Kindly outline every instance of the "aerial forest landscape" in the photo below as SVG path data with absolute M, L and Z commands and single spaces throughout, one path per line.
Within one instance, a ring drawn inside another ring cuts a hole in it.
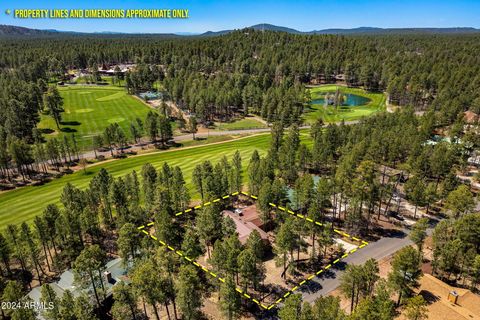
M 221 20 L 223 28 L 174 33 L 163 32 L 148 21 L 142 29 L 122 32 L 113 21 L 109 33 L 100 18 L 95 30 L 49 28 L 0 24 L 0 319 L 11 320 L 277 319 L 284 320 L 449 320 L 480 319 L 480 54 L 480 30 L 473 27 L 426 27 L 412 14 L 412 26 L 350 28 L 348 22 L 325 15 L 330 24 L 348 27 L 321 29 L 295 19 L 299 30 L 270 24 L 251 24 L 240 15 L 241 26 Z M 286 2 L 281 4 L 308 13 L 307 4 Z M 470 7 L 461 0 L 457 14 Z M 244 6 L 224 4 L 233 11 Z M 339 4 L 327 4 L 324 13 Z M 133 27 L 139 20 L 128 20 Z

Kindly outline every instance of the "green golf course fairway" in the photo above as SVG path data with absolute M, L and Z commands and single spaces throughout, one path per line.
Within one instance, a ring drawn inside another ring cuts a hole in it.
M 368 104 L 357 106 L 346 106 L 340 107 L 336 111 L 334 106 L 326 106 L 315 104 L 311 104 L 307 107 L 303 116 L 305 122 L 310 124 L 316 121 L 316 119 L 321 118 L 326 122 L 352 121 L 375 113 L 386 109 L 386 96 L 382 93 L 371 93 L 359 88 L 351 88 L 343 86 L 333 85 L 323 85 L 321 86 L 309 88 L 312 101 L 323 97 L 324 94 L 328 92 L 335 92 L 338 87 L 342 94 L 350 94 L 355 95 L 369 99 Z
M 180 166 L 184 174 L 185 179 L 191 192 L 192 198 L 199 199 L 191 183 L 191 174 L 196 165 L 206 160 L 216 163 L 224 155 L 230 158 L 237 149 L 241 154 L 244 166 L 246 167 L 253 151 L 257 149 L 261 155 L 266 153 L 270 139 L 270 133 L 236 139 L 222 143 L 212 144 L 169 151 L 163 151 L 117 160 L 105 162 L 89 167 L 86 175 L 82 170 L 39 186 L 29 186 L 6 192 L 0 194 L 0 230 L 5 228 L 9 224 L 19 224 L 25 221 L 30 223 L 35 216 L 41 214 L 47 205 L 53 203 L 58 203 L 63 188 L 68 181 L 78 188 L 86 188 L 93 177 L 101 168 L 105 168 L 115 177 L 121 176 L 135 170 L 139 173 L 143 164 L 150 163 L 159 169 L 165 161 L 172 166 Z M 308 134 L 302 132 L 301 139 L 308 139 Z
M 81 150 L 90 150 L 92 145 L 92 137 L 97 134 L 102 134 L 105 128 L 112 123 L 117 122 L 129 138 L 130 134 L 129 127 L 131 121 L 137 118 L 144 120 L 147 114 L 151 109 L 138 99 L 127 94 L 123 88 L 108 86 L 104 87 L 86 86 L 70 86 L 66 87 L 59 87 L 59 91 L 64 100 L 64 110 L 62 117 L 61 131 L 59 132 L 52 117 L 48 115 L 42 115 L 38 128 L 55 130 L 54 132 L 43 135 L 48 139 L 54 137 L 62 139 L 64 135 L 70 135 L 74 133 Z

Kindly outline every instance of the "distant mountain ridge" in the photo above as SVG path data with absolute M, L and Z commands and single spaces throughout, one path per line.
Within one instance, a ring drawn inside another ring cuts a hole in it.
M 451 34 L 480 33 L 480 29 L 469 27 L 433 28 L 389 28 L 367 27 L 362 27 L 347 29 L 336 28 L 306 31 L 301 31 L 291 28 L 263 23 L 244 28 L 265 31 L 269 31 L 284 32 L 292 34 L 301 34 L 305 35 L 322 34 L 349 35 L 370 35 L 393 34 Z M 63 34 L 64 35 L 72 34 L 79 35 L 156 35 L 185 37 L 202 36 L 218 36 L 227 34 L 235 30 L 208 31 L 200 34 L 196 33 L 182 32 L 174 33 L 127 33 L 106 31 L 89 33 L 85 32 L 61 31 L 53 29 L 41 30 L 9 25 L 0 25 L 0 36 L 47 36 Z
M 0 35 L 13 35 L 11 36 L 20 35 L 25 35 L 29 36 L 34 35 L 46 35 L 54 33 L 58 33 L 58 31 L 54 30 L 46 30 L 32 29 L 23 27 L 7 25 L 0 25 Z
M 334 28 L 317 30 L 307 31 L 301 31 L 286 27 L 263 23 L 248 27 L 249 29 L 271 31 L 287 32 L 293 34 L 303 34 L 307 35 L 322 34 L 351 35 L 365 35 L 372 34 L 370 35 L 391 34 L 402 34 L 400 33 L 412 34 L 416 33 L 421 34 L 444 34 L 467 33 L 480 33 L 480 29 L 476 29 L 471 27 L 432 28 L 389 28 L 367 27 L 349 28 L 351 29 Z M 203 33 L 202 36 L 208 36 L 223 35 L 231 32 L 235 30 L 223 30 L 215 32 L 211 31 Z

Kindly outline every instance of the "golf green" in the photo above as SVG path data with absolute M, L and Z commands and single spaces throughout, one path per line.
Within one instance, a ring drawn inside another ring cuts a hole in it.
M 129 136 L 129 123 L 137 118 L 144 120 L 147 114 L 151 109 L 140 100 L 126 94 L 125 89 L 117 87 L 72 86 L 58 88 L 64 100 L 64 111 L 62 114 L 62 121 L 59 131 L 52 117 L 48 115 L 41 115 L 41 121 L 38 126 L 41 129 L 50 129 L 55 131 L 45 135 L 46 139 L 54 137 L 61 138 L 65 135 L 69 136 L 73 133 L 76 137 L 80 149 L 85 150 L 91 150 L 92 146 L 92 137 L 97 134 L 102 134 L 104 130 L 109 124 L 117 122 L 124 131 L 127 136 Z
M 382 93 L 372 93 L 359 88 L 351 88 L 343 86 L 331 85 L 324 85 L 316 87 L 310 88 L 311 104 L 307 107 L 303 117 L 306 123 L 314 123 L 316 119 L 321 118 L 326 122 L 352 121 L 385 110 L 386 106 L 386 96 Z M 337 107 L 330 105 L 325 105 L 324 100 L 325 94 L 330 93 L 335 93 L 337 89 L 346 99 L 347 105 Z

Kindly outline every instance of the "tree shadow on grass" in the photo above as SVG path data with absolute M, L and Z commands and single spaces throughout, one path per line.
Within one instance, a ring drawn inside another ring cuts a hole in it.
M 50 134 L 55 132 L 55 130 L 50 128 L 39 128 L 38 131 L 39 133 L 44 134 Z
M 62 125 L 77 126 L 81 125 L 81 123 L 77 121 L 61 121 L 60 124 Z
M 65 127 L 64 127 L 59 130 L 63 132 L 70 133 L 77 132 L 77 130 L 73 128 Z

